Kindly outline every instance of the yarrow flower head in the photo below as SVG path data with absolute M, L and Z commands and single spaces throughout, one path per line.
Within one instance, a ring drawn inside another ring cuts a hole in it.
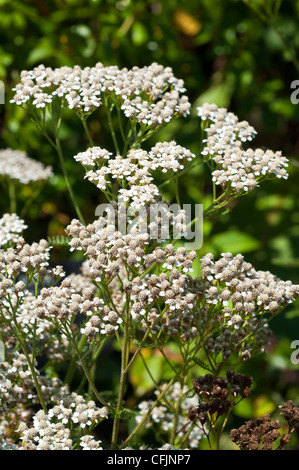
M 127 183 L 130 187 L 141 186 L 145 186 L 145 189 L 149 188 L 153 180 L 152 174 L 155 170 L 159 170 L 164 173 L 175 173 L 183 168 L 188 162 L 192 161 L 195 157 L 189 150 L 179 145 L 174 141 L 169 142 L 159 142 L 148 152 L 141 149 L 130 149 L 126 157 L 122 157 L 118 155 L 113 158 L 111 153 L 106 150 L 99 147 L 92 147 L 85 151 L 74 156 L 74 159 L 82 164 L 87 171 L 86 178 L 96 184 L 100 189 L 105 190 L 110 183 L 116 180 L 123 185 Z
M 193 388 L 199 399 L 197 406 L 189 409 L 189 417 L 191 421 L 199 421 L 202 426 L 208 421 L 210 415 L 216 416 L 216 420 L 220 416 L 226 413 L 234 407 L 237 401 L 247 398 L 250 394 L 251 390 L 251 386 L 253 381 L 252 377 L 229 370 L 226 374 L 226 377 L 216 376 L 215 378 L 212 374 L 208 374 L 199 377 L 193 381 Z
M 260 182 L 271 177 L 288 179 L 288 174 L 286 168 L 288 164 L 287 158 L 283 157 L 280 151 L 274 152 L 270 150 L 254 149 L 243 149 L 242 144 L 248 141 L 252 141 L 256 134 L 256 130 L 245 121 L 240 122 L 236 116 L 224 108 L 219 108 L 213 104 L 205 104 L 198 108 L 198 114 L 201 118 L 203 127 L 208 137 L 202 141 L 206 144 L 202 152 L 206 160 L 212 159 L 216 168 L 212 172 L 212 178 L 216 185 L 220 185 L 226 193 L 245 193 L 250 191 L 259 186 Z
M 47 181 L 53 174 L 51 166 L 46 166 L 39 162 L 27 156 L 26 152 L 25 152 L 8 148 L 0 150 L 0 178 L 9 178 L 17 181 L 22 184 L 26 185 L 41 181 Z
M 104 407 L 98 408 L 93 401 L 85 402 L 83 396 L 76 394 L 74 392 L 63 398 L 53 407 L 46 414 L 44 410 L 39 410 L 33 417 L 33 426 L 29 427 L 25 423 L 21 423 L 18 430 L 22 437 L 22 443 L 24 450 L 72 450 L 77 441 L 72 439 L 71 431 L 74 427 L 78 429 L 79 438 L 77 443 L 82 446 L 82 450 L 103 450 L 100 446 L 101 442 L 94 439 L 90 435 L 79 436 L 85 428 L 89 428 L 100 422 L 108 417 L 108 409 Z
M 82 114 L 89 114 L 101 106 L 107 97 L 112 96 L 120 109 L 122 109 L 126 117 L 136 121 L 142 126 L 155 127 L 168 122 L 175 116 L 190 114 L 190 104 L 187 97 L 183 94 L 185 90 L 182 80 L 175 78 L 170 67 L 164 67 L 155 63 L 144 67 L 134 67 L 130 70 L 126 68 L 120 69 L 116 66 L 105 66 L 101 63 L 97 63 L 94 67 L 88 67 L 82 68 L 78 65 L 73 67 L 62 67 L 54 69 L 40 65 L 32 70 L 22 72 L 20 83 L 14 88 L 15 94 L 11 102 L 21 105 L 29 105 L 43 109 L 57 97 L 61 99 L 69 109 L 73 109 Z
M 281 405 L 282 414 L 288 425 L 288 432 L 282 433 L 284 427 L 278 418 L 272 420 L 270 414 L 266 414 L 262 417 L 251 419 L 237 429 L 232 429 L 230 432 L 230 439 L 242 450 L 267 450 L 265 451 L 282 449 L 287 444 L 291 441 L 292 435 L 295 430 L 298 429 L 299 417 L 299 409 L 291 399 Z M 276 448 L 272 447 L 276 444 Z
M 195 155 L 185 148 L 179 145 L 174 141 L 169 142 L 159 142 L 148 152 L 141 149 L 130 149 L 125 157 L 117 155 L 113 158 L 111 153 L 106 150 L 99 147 L 92 147 L 74 156 L 74 159 L 82 164 L 86 171 L 85 177 L 105 193 L 117 181 L 119 185 L 118 194 L 118 203 L 123 203 L 135 212 L 151 204 L 161 203 L 162 197 L 158 188 L 153 181 L 153 172 L 158 171 L 172 175 L 182 169 L 191 161 L 195 159 Z M 180 233 L 184 233 L 184 223 L 187 219 L 183 217 Z M 174 222 L 179 226 L 179 220 L 174 218 Z M 179 213 L 182 217 L 183 210 Z
M 8 244 L 9 243 L 13 243 L 13 244 L 17 243 L 23 232 L 27 227 L 27 226 L 23 220 L 19 218 L 16 214 L 4 214 L 0 221 L 0 247 Z

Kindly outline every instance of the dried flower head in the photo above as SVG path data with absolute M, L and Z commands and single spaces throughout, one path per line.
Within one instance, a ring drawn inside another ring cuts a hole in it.
M 246 376 L 240 373 L 236 373 L 231 370 L 227 372 L 226 377 L 216 376 L 209 374 L 200 377 L 192 382 L 195 393 L 199 396 L 199 404 L 195 407 L 190 408 L 189 413 L 189 418 L 193 421 L 198 420 L 202 425 L 206 423 L 211 415 L 215 415 L 216 419 L 220 416 L 228 412 L 231 408 L 235 406 L 236 402 L 249 396 L 251 387 L 253 381 L 252 377 Z

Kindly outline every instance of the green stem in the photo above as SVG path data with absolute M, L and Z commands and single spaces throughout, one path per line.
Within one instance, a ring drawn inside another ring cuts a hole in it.
M 174 185 L 175 191 L 176 201 L 179 206 L 180 208 L 181 206 L 181 204 L 179 190 L 179 177 L 177 173 L 174 177 Z
M 181 388 L 179 396 L 177 400 L 176 405 L 174 416 L 174 420 L 173 429 L 171 435 L 170 444 L 174 445 L 176 437 L 177 437 L 177 429 L 179 417 L 181 409 L 181 404 L 183 392 L 184 381 L 184 377 L 183 375 L 183 379 L 181 382 Z
M 61 166 L 68 189 L 69 193 L 78 217 L 80 221 L 85 226 L 85 222 L 82 214 L 75 197 L 69 178 L 64 159 L 63 153 L 61 147 L 60 141 L 57 135 L 55 139 L 56 144 L 55 148 L 56 148 L 60 161 Z
M 104 400 L 99 394 L 97 390 L 95 385 L 91 379 L 90 375 L 82 356 L 75 339 L 74 334 L 72 331 L 68 331 L 66 327 L 65 326 L 66 331 L 65 331 L 68 337 L 72 343 L 73 345 L 81 365 L 87 379 L 90 385 L 90 387 L 98 401 L 104 406 L 111 408 L 111 405 Z
M 96 350 L 94 351 L 93 352 L 92 357 L 90 363 L 90 367 L 96 367 L 96 363 L 99 356 L 108 338 L 106 337 L 105 339 L 101 341 L 99 347 L 94 349 Z M 78 387 L 77 389 L 77 393 L 81 393 L 81 391 L 83 388 L 87 380 L 85 374 L 82 378 L 81 382 Z
M 116 154 L 119 155 L 120 155 L 119 147 L 113 125 L 112 121 L 111 112 L 113 105 L 110 108 L 108 101 L 106 97 L 105 102 L 105 107 L 107 114 L 108 119 L 108 123 L 113 141 L 115 149 Z
M 94 145 L 94 143 L 90 133 L 87 125 L 87 121 L 86 118 L 80 115 L 79 116 L 79 117 L 82 123 L 86 134 L 90 145 L 92 148 Z
M 127 135 L 123 150 L 122 156 L 125 157 L 127 153 L 128 149 L 130 145 L 131 138 L 133 131 L 133 124 L 131 124 L 131 126 Z
M 144 367 L 155 386 L 158 391 L 161 392 L 160 386 L 157 382 L 153 376 L 151 372 L 141 351 L 139 351 L 139 356 L 141 357 Z M 169 409 L 173 409 L 173 405 L 170 403 L 166 397 L 164 397 L 164 399 Z
M 183 448 L 188 439 L 191 432 L 194 427 L 194 423 L 191 423 L 191 424 L 188 430 L 182 440 L 180 441 L 179 446 L 180 449 Z
M 26 213 L 27 215 L 27 210 L 28 210 L 32 203 L 37 197 L 40 193 L 42 189 L 43 185 L 41 184 L 39 184 L 34 192 L 33 190 L 32 193 L 30 197 L 28 197 L 28 198 L 24 204 L 20 212 L 20 217 L 25 217 Z
M 14 181 L 9 178 L 8 182 L 9 188 L 10 207 L 11 214 L 12 213 L 16 213 L 17 211 L 17 204 L 15 186 Z
M 111 448 L 114 451 L 117 447 L 118 435 L 119 431 L 120 419 L 119 414 L 121 410 L 123 401 L 126 379 L 126 377 L 128 370 L 127 366 L 128 362 L 128 358 L 130 347 L 129 338 L 130 316 L 130 310 L 128 304 L 128 298 L 127 301 L 127 312 L 125 325 L 124 329 L 124 333 L 123 346 L 121 353 L 121 368 L 119 388 L 118 398 L 117 403 L 116 410 L 116 414 L 113 425 Z
M 42 394 L 39 383 L 37 377 L 34 365 L 31 361 L 25 345 L 23 341 L 20 337 L 18 338 L 25 356 L 26 356 L 27 361 L 34 381 L 35 386 L 40 402 L 41 405 L 46 415 L 48 411 Z
M 66 384 L 70 385 L 74 375 L 76 368 L 76 356 L 74 356 L 71 361 L 64 381 Z M 87 337 L 84 335 L 83 334 L 78 344 L 78 349 L 81 354 L 83 348 L 86 343 Z
M 14 324 L 14 329 L 11 324 L 11 328 L 13 332 L 15 328 L 15 335 L 17 338 L 21 346 L 31 372 L 35 386 L 37 394 L 39 398 L 40 403 L 45 413 L 47 414 L 48 410 L 44 400 L 43 395 L 41 391 L 40 385 L 38 381 L 36 371 L 34 365 L 34 358 L 33 356 L 31 361 L 31 359 L 28 352 L 22 336 L 22 331 L 18 329 L 18 324 L 15 311 L 13 309 L 12 311 L 13 320 Z M 16 309 L 18 305 L 19 304 L 17 304 Z
M 176 379 L 179 374 L 179 371 L 169 382 L 165 388 L 161 391 L 156 400 L 149 409 L 142 419 L 134 429 L 123 443 L 122 442 L 121 449 L 122 449 L 126 447 L 128 443 L 134 436 L 143 425 L 148 418 L 151 414 L 154 409 L 167 392 Z
M 126 144 L 127 139 L 126 139 L 122 123 L 120 110 L 119 106 L 116 106 L 118 118 L 118 121 L 120 130 L 124 145 Z

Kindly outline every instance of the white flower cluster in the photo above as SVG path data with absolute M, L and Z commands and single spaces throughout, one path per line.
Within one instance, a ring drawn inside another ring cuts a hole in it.
M 102 446 L 101 448 L 102 441 L 97 440 L 91 435 L 85 435 L 80 438 L 80 446 L 82 450 L 103 450 Z
M 212 159 L 216 168 L 212 172 L 213 181 L 218 185 L 224 188 L 225 191 L 238 193 L 251 191 L 262 181 L 273 176 L 279 178 L 288 179 L 288 174 L 286 168 L 288 165 L 288 159 L 282 156 L 280 151 L 274 152 L 270 150 L 254 149 L 243 149 L 242 144 L 244 142 L 250 141 L 256 136 L 256 130 L 245 121 L 239 122 L 237 116 L 223 108 L 219 108 L 213 104 L 206 104 L 198 108 L 198 114 L 202 119 L 207 138 L 203 140 L 206 143 L 201 155 L 208 159 Z
M 103 300 L 96 296 L 97 287 L 93 285 L 89 279 L 81 275 L 74 274 L 67 277 L 59 286 L 43 288 L 35 301 L 34 315 L 38 318 L 38 325 L 41 326 L 39 322 L 54 319 L 58 319 L 61 321 L 66 321 L 82 313 L 87 319 L 80 329 L 81 333 L 86 335 L 89 341 L 99 333 L 103 335 L 114 335 L 122 320 L 117 313 L 104 304 Z M 51 355 L 59 353 L 59 347 L 57 352 L 50 350 Z M 52 325 L 50 320 L 49 325 Z
M 33 416 L 33 427 L 28 427 L 26 423 L 21 423 L 18 430 L 22 437 L 22 450 L 73 450 L 76 443 L 72 440 L 71 433 L 71 428 L 77 427 L 82 430 L 88 429 L 103 420 L 108 418 L 108 411 L 106 407 L 98 408 L 93 401 L 85 402 L 83 397 L 73 392 L 71 394 L 49 410 L 47 414 L 41 409 Z M 101 442 L 96 440 L 90 435 L 80 436 L 78 444 L 82 446 L 82 450 L 103 450 L 100 446 Z
M 174 141 L 169 142 L 159 142 L 148 152 L 141 149 L 130 149 L 126 158 L 119 156 L 111 159 L 111 154 L 106 150 L 99 147 L 90 147 L 86 152 L 81 152 L 74 157 L 75 160 L 80 162 L 84 167 L 92 167 L 91 171 L 86 175 L 89 180 L 92 175 L 94 180 L 98 179 L 104 182 L 107 174 L 113 179 L 129 181 L 130 185 L 139 184 L 149 184 L 153 179 L 150 173 L 155 170 L 160 170 L 164 173 L 173 172 L 183 169 L 187 162 L 195 158 L 195 155 L 185 148 L 179 145 Z M 102 165 L 108 160 L 107 166 Z M 102 188 L 106 188 L 105 182 Z
M 217 311 L 218 315 L 214 320 L 218 325 L 218 334 L 210 337 L 206 345 L 207 349 L 217 354 L 222 353 L 223 357 L 228 359 L 232 353 L 239 350 L 242 360 L 250 359 L 253 349 L 264 352 L 271 338 L 271 332 L 268 327 L 266 313 L 273 315 L 278 314 L 284 307 L 293 302 L 299 293 L 299 285 L 294 284 L 290 281 L 281 280 L 269 272 L 255 270 L 251 264 L 245 261 L 241 254 L 234 256 L 230 253 L 223 253 L 221 258 L 215 262 L 214 256 L 209 253 L 201 259 L 201 282 L 203 282 L 201 289 L 204 295 L 206 308 L 202 320 L 207 325 L 213 311 Z M 250 338 L 251 331 L 255 332 L 254 337 Z M 246 338 L 251 340 L 247 344 Z
M 46 166 L 39 162 L 27 156 L 26 152 L 8 148 L 0 150 L 0 177 L 7 177 L 11 179 L 16 180 L 20 183 L 26 185 L 31 184 L 35 182 L 46 181 L 53 175 L 52 169 L 50 166 Z
M 114 225 L 104 226 L 105 221 L 100 219 L 85 227 L 78 221 L 73 220 L 66 230 L 67 235 L 71 237 L 70 245 L 72 249 L 83 250 L 87 257 L 86 265 L 95 282 L 102 282 L 103 276 L 107 279 L 113 279 L 123 272 L 123 264 L 136 271 L 135 276 L 132 282 L 125 278 L 123 282 L 125 290 L 133 301 L 132 310 L 132 317 L 137 320 L 150 308 L 153 302 L 160 298 L 164 301 L 167 307 L 172 313 L 178 310 L 185 311 L 192 307 L 194 295 L 187 290 L 188 282 L 187 274 L 192 271 L 192 264 L 196 257 L 196 253 L 192 250 L 189 254 L 183 246 L 176 250 L 170 243 L 164 249 L 157 247 L 151 253 L 147 253 L 150 240 L 148 234 L 131 233 L 124 236 L 116 230 Z M 158 276 L 153 275 L 142 278 L 136 273 L 140 274 L 156 263 L 166 270 Z
M 138 210 L 149 204 L 155 204 L 159 199 L 160 195 L 159 190 L 155 184 L 148 184 L 144 185 L 133 185 L 128 189 L 120 189 L 118 195 L 119 193 L 119 200 L 126 203 L 130 203 L 130 208 L 133 209 Z
M 85 152 L 80 152 L 73 158 L 78 162 L 79 162 L 85 167 L 95 167 L 96 165 L 100 167 L 103 163 L 105 160 L 109 160 L 112 155 L 112 153 L 107 151 L 107 150 L 97 146 L 96 146 L 88 148 Z
M 141 265 L 145 247 L 149 244 L 149 235 L 145 233 L 143 234 L 130 234 L 124 235 L 116 229 L 114 224 L 108 224 L 104 218 L 100 217 L 99 219 L 85 227 L 77 220 L 73 219 L 71 223 L 66 229 L 66 233 L 71 239 L 70 243 L 71 251 L 75 250 L 84 251 L 88 258 L 85 265 L 95 281 L 100 282 L 103 274 L 108 278 L 116 276 L 119 272 L 121 263 L 124 261 L 130 266 L 137 266 Z
M 171 68 L 161 66 L 156 63 L 140 68 L 135 66 L 131 71 L 126 68 L 120 69 L 116 66 L 105 66 L 101 63 L 97 63 L 94 67 L 81 68 L 80 66 L 68 67 L 66 66 L 54 69 L 40 65 L 32 70 L 22 72 L 20 82 L 14 89 L 15 94 L 11 102 L 21 105 L 30 103 L 35 107 L 44 109 L 56 97 L 64 99 L 67 106 L 82 113 L 90 113 L 102 105 L 102 101 L 110 95 L 127 117 L 145 126 L 157 126 L 170 121 L 173 116 L 190 114 L 190 104 L 187 97 L 183 94 L 185 90 L 183 81 L 174 77 Z
M 89 319 L 81 329 L 81 333 L 86 335 L 89 341 L 99 333 L 102 335 L 114 335 L 119 328 L 119 325 L 123 322 L 118 313 L 114 310 L 105 305 L 101 311 L 102 312 L 95 312 L 91 315 Z
M 202 278 L 207 280 L 205 291 L 206 303 L 216 305 L 220 303 L 225 309 L 230 309 L 229 313 L 225 311 L 225 316 L 231 318 L 231 314 L 246 315 L 257 315 L 262 311 L 268 311 L 274 313 L 278 312 L 280 308 L 294 301 L 299 292 L 299 285 L 292 284 L 292 281 L 285 281 L 281 280 L 269 272 L 260 271 L 256 271 L 251 264 L 244 261 L 243 255 L 239 254 L 234 256 L 230 253 L 223 253 L 221 258 L 215 262 L 213 254 L 207 254 L 201 261 Z
M 176 437 L 183 439 L 191 424 L 188 417 L 188 412 L 190 407 L 198 405 L 198 401 L 196 396 L 188 397 L 188 387 L 186 386 L 182 387 L 179 382 L 175 382 L 168 390 L 165 396 L 167 403 L 156 406 L 148 419 L 143 425 L 147 428 L 152 428 L 153 425 L 159 425 L 160 431 L 167 433 L 172 430 L 175 422 L 174 415 L 175 414 L 174 409 L 169 409 L 169 403 L 175 407 L 175 405 L 180 398 L 181 400 L 181 409 L 178 417 Z M 204 432 L 198 428 L 193 428 L 189 434 L 187 442 L 189 447 L 192 449 L 197 449 L 201 440 L 204 436 Z M 152 399 L 147 401 L 143 401 L 138 405 L 139 413 L 135 419 L 138 424 L 141 421 L 154 402 Z M 162 384 L 161 390 L 163 390 L 164 384 Z M 160 392 L 156 391 L 157 395 Z
M 15 316 L 18 326 L 26 337 L 26 340 L 28 347 L 35 342 L 35 351 L 36 355 L 47 355 L 48 360 L 57 361 L 62 361 L 68 358 L 69 342 L 67 338 L 64 334 L 57 335 L 55 326 L 52 322 L 45 318 L 40 318 L 36 316 L 37 304 L 37 299 L 31 292 L 25 291 L 21 300 L 20 295 L 16 296 L 10 295 L 10 301 L 13 306 L 16 306 L 15 312 Z M 17 339 L 11 336 L 11 332 L 7 329 L 6 325 L 3 325 L 2 330 L 2 337 L 4 340 L 7 336 L 10 347 L 17 344 Z M 7 318 L 10 311 L 10 306 L 8 302 L 4 302 L 7 307 L 5 315 Z
M 188 149 L 179 145 L 175 141 L 158 142 L 150 151 L 148 160 L 150 162 L 146 165 L 149 165 L 151 170 L 160 169 L 164 173 L 172 172 L 176 172 L 184 168 L 186 164 L 194 159 L 195 155 Z
M 0 307 L 2 315 L 2 319 L 6 319 L 10 323 L 14 324 L 16 314 L 20 322 L 24 321 L 24 327 L 27 322 L 26 330 L 33 320 L 31 308 L 33 304 L 30 298 L 28 290 L 28 279 L 35 280 L 38 278 L 43 283 L 47 277 L 50 283 L 58 280 L 65 275 L 62 266 L 57 266 L 53 268 L 49 268 L 50 247 L 46 240 L 40 240 L 38 244 L 35 242 L 31 244 L 26 243 L 24 239 L 20 237 L 15 247 L 10 247 L 6 249 L 0 249 Z M 26 301 L 30 302 L 25 305 Z
M 0 247 L 8 244 L 9 243 L 17 243 L 20 237 L 24 230 L 28 228 L 24 221 L 15 214 L 4 214 L 0 220 Z
M 46 240 L 41 239 L 38 243 L 36 242 L 29 244 L 21 237 L 20 237 L 15 247 L 10 247 L 6 249 L 0 249 L 0 299 L 2 294 L 1 287 L 1 281 L 8 283 L 6 287 L 2 285 L 3 291 L 8 289 L 15 283 L 17 276 L 21 273 L 29 273 L 35 276 L 39 276 L 43 278 L 47 275 L 63 277 L 64 273 L 61 266 L 56 266 L 56 268 L 49 268 L 50 249 L 51 248 Z M 20 293 L 24 288 L 24 283 L 21 281 L 18 282 Z
M 3 293 L 3 299 L 2 304 L 4 307 L 3 316 L 10 320 L 14 310 L 14 317 L 26 338 L 28 345 L 35 342 L 35 353 L 38 355 L 46 355 L 48 360 L 57 361 L 65 360 L 69 358 L 69 340 L 61 331 L 59 335 L 56 334 L 56 327 L 52 320 L 56 317 L 54 309 L 55 304 L 57 308 L 56 315 L 60 319 L 61 309 L 69 307 L 69 314 L 72 316 L 74 305 L 70 305 L 70 299 L 65 298 L 67 291 L 74 303 L 78 297 L 80 300 L 80 307 L 81 311 L 86 308 L 88 301 L 83 299 L 87 296 L 90 297 L 95 294 L 97 289 L 87 277 L 80 274 L 71 274 L 65 278 L 62 284 L 62 288 L 44 288 L 43 295 L 47 299 L 45 292 L 49 294 L 53 293 L 53 303 L 51 298 L 50 304 L 46 310 L 46 306 L 40 295 L 37 299 L 32 293 L 25 289 L 25 285 L 22 281 L 18 281 L 15 285 L 8 288 Z M 17 343 L 17 339 L 11 336 L 11 332 L 6 324 L 1 325 L 2 331 L 2 339 L 8 342 L 11 347 Z M 7 278 L 0 285 L 0 289 L 8 285 Z M 58 296 L 64 294 L 64 298 Z M 48 312 L 52 312 L 50 316 Z
M 28 399 L 34 403 L 38 403 L 37 397 L 34 391 L 34 384 L 31 371 L 29 368 L 25 355 L 15 352 L 10 362 L 5 361 L 0 363 L 0 411 L 12 409 L 19 406 L 28 404 Z
M 72 287 L 70 282 L 67 279 L 58 286 L 50 287 L 45 287 L 41 290 L 36 303 L 36 315 L 41 318 L 58 318 L 62 320 L 66 320 L 74 315 L 81 313 L 83 313 L 87 316 L 91 316 L 94 311 L 99 311 L 102 309 L 103 303 L 102 299 L 94 296 L 94 290 L 91 288 L 87 288 L 83 289 L 82 293 L 79 293 Z
M 157 302 L 162 301 L 165 305 L 165 310 L 162 321 L 167 321 L 168 316 L 171 318 L 179 312 L 183 315 L 194 308 L 194 301 L 195 295 L 189 289 L 190 280 L 188 276 L 180 271 L 176 266 L 180 267 L 185 271 L 192 270 L 191 266 L 196 256 L 195 252 L 191 252 L 187 254 L 184 248 L 178 248 L 177 252 L 173 250 L 171 255 L 167 249 L 173 245 L 167 245 L 165 250 L 158 249 L 152 253 L 155 258 L 155 262 L 164 266 L 172 265 L 172 268 L 167 268 L 167 271 L 157 275 L 153 274 L 145 278 L 136 277 L 132 282 L 124 282 L 125 290 L 130 293 L 130 298 L 134 301 L 131 310 L 131 316 L 138 321 L 144 316 L 148 322 L 148 315 L 155 323 L 156 319 L 153 315 L 153 305 Z M 178 261 L 181 257 L 181 263 Z
M 196 278 L 184 277 L 172 263 L 180 251 L 180 247 L 171 257 L 167 246 L 165 249 L 168 253 L 164 260 L 165 253 L 159 248 L 145 258 L 145 263 L 158 262 L 162 268 L 170 269 L 169 273 L 164 272 L 158 276 L 153 274 L 141 279 L 137 276 L 132 282 L 123 284 L 130 294 L 130 298 L 134 300 L 132 307 L 132 316 L 141 320 L 141 325 L 145 332 L 150 327 L 153 335 L 164 333 L 169 337 L 179 338 L 184 342 L 194 339 L 213 324 L 216 334 L 210 335 L 205 345 L 207 349 L 217 355 L 221 353 L 224 360 L 229 358 L 234 352 L 241 355 L 242 360 L 248 359 L 254 351 L 264 352 L 271 340 L 271 332 L 268 326 L 266 314 L 277 314 L 287 305 L 295 300 L 299 293 L 299 286 L 279 279 L 269 272 L 257 271 L 239 255 L 234 256 L 230 253 L 223 253 L 222 258 L 215 262 L 213 254 L 207 254 L 201 261 L 201 276 Z M 195 258 L 191 253 L 181 255 L 185 260 L 182 266 L 187 273 Z M 154 300 L 162 298 L 168 307 L 162 315 Z M 186 262 L 190 262 L 189 267 L 183 267 Z M 154 254 L 160 252 L 161 259 Z M 254 337 L 250 334 L 255 331 Z
M 56 405 L 48 411 L 48 418 L 50 419 L 55 418 L 60 421 L 65 425 L 73 423 L 78 424 L 83 429 L 108 418 L 108 410 L 106 407 L 98 408 L 93 400 L 85 403 L 84 397 L 73 392 L 71 394 L 63 399 Z
M 117 181 L 121 187 L 118 192 L 119 201 L 130 202 L 131 208 L 139 209 L 148 203 L 154 203 L 159 199 L 160 195 L 158 188 L 153 182 L 153 177 L 151 173 L 156 170 L 169 174 L 175 173 L 184 168 L 186 164 L 195 158 L 195 155 L 185 148 L 179 145 L 174 141 L 170 142 L 159 142 L 148 152 L 141 149 L 131 149 L 125 159 L 118 155 L 114 158 L 111 158 L 111 154 L 106 150 L 99 147 L 92 147 L 87 150 L 76 155 L 74 159 L 82 164 L 86 168 L 86 173 L 85 177 L 103 191 L 106 191 L 113 182 Z M 129 188 L 125 187 L 129 184 Z

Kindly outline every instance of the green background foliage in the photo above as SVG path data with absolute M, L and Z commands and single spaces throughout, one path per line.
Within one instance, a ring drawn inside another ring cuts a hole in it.
M 258 269 L 269 270 L 281 277 L 299 284 L 299 141 L 298 137 L 299 107 L 291 103 L 291 82 L 299 78 L 299 55 L 298 0 L 191 0 L 184 2 L 177 0 L 150 1 L 140 0 L 0 0 L 0 79 L 5 83 L 6 103 L 0 107 L 0 147 L 26 150 L 31 157 L 53 166 L 55 175 L 30 208 L 26 221 L 29 226 L 26 232 L 28 241 L 64 233 L 64 228 L 75 215 L 72 208 L 56 155 L 20 107 L 9 103 L 21 71 L 42 64 L 53 67 L 68 65 L 93 66 L 96 62 L 123 67 L 143 66 L 155 62 L 172 67 L 176 77 L 183 78 L 194 110 L 189 118 L 177 120 L 161 131 L 145 145 L 150 146 L 158 140 L 174 140 L 198 154 L 199 148 L 199 120 L 196 116 L 196 107 L 205 102 L 214 102 L 219 106 L 227 107 L 241 119 L 248 120 L 259 133 L 252 146 L 279 150 L 290 159 L 289 179 L 267 182 L 247 196 L 236 201 L 228 214 L 204 222 L 204 243 L 199 255 L 211 251 L 217 256 L 222 252 L 242 253 Z M 256 384 L 255 395 L 239 408 L 239 418 L 248 418 L 275 409 L 282 399 L 296 399 L 299 380 L 299 365 L 290 364 L 291 342 L 299 337 L 299 305 L 294 305 L 271 324 L 275 335 L 270 353 L 243 365 L 242 371 L 252 373 Z M 62 136 L 72 183 L 87 220 L 92 222 L 96 205 L 102 201 L 97 189 L 84 179 L 84 170 L 71 158 L 88 145 L 77 117 L 66 116 L 62 130 Z M 180 179 L 180 190 L 183 202 L 208 204 L 211 198 L 211 182 L 208 169 L 201 165 Z M 96 145 L 112 149 L 106 120 L 100 109 L 90 117 L 89 124 Z M 63 246 L 53 250 L 53 257 L 69 259 L 69 255 Z M 161 360 L 151 357 L 157 376 L 163 378 Z M 7 213 L 8 197 L 1 192 L 0 213 Z M 30 187 L 18 194 L 21 204 L 30 196 Z M 166 196 L 173 197 L 173 187 L 169 185 L 164 188 Z M 140 381 L 147 391 L 150 387 L 145 379 Z M 140 374 L 137 363 L 135 373 Z

